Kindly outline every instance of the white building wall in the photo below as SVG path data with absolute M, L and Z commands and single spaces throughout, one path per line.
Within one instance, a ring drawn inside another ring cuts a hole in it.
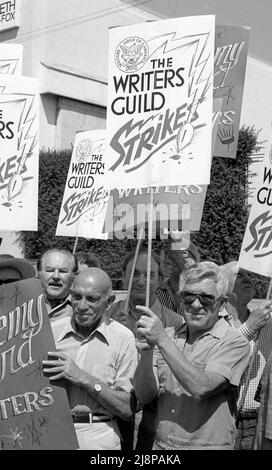
M 115 26 L 131 24 L 156 19 L 154 15 L 133 7 L 119 0 L 21 0 L 21 27 L 0 32 L 0 42 L 22 43 L 24 47 L 23 68 L 23 75 L 39 78 L 40 87 L 40 148 L 72 148 L 76 131 L 105 128 L 107 92 L 108 42 L 108 29 Z M 264 145 L 266 151 L 272 141 L 272 66 L 249 56 L 247 66 L 241 118 L 241 125 L 254 126 L 258 130 L 262 129 L 259 135 L 259 141 L 267 141 Z M 8 250 L 5 239 L 9 240 L 10 246 L 9 251 L 17 256 L 23 256 L 22 247 L 16 234 L 12 237 L 3 234 L 0 252 Z M 258 172 L 258 164 L 251 169 Z
M 272 66 L 264 63 L 252 57 L 248 57 L 245 83 L 241 119 L 241 125 L 245 124 L 250 126 L 254 125 L 257 131 L 262 130 L 259 134 L 259 141 L 267 140 L 266 149 L 272 142 Z
M 119 0 L 54 0 L 21 0 L 21 24 L 19 28 L 6 31 L 0 33 L 0 42 L 7 42 L 22 43 L 24 47 L 23 70 L 24 75 L 39 78 L 41 96 L 40 123 L 40 148 L 70 148 L 77 131 L 105 127 L 105 111 L 107 96 L 108 29 L 115 26 L 147 21 L 156 18 L 151 14 L 123 3 Z M 68 98 L 70 101 L 69 106 L 70 118 L 68 115 Z M 59 97 L 67 99 L 66 101 L 59 100 Z
M 24 47 L 23 74 L 39 78 L 41 97 L 40 122 L 40 148 L 69 148 L 74 139 L 75 132 L 92 128 L 105 127 L 105 110 L 107 99 L 108 35 L 108 28 L 156 19 L 154 15 L 144 11 L 120 0 L 38 0 L 21 0 L 21 24 L 19 28 L 0 33 L 0 41 L 22 43 Z M 247 67 L 241 119 L 241 125 L 255 125 L 256 129 L 264 129 L 260 134 L 260 140 L 270 139 L 272 115 L 272 67 L 249 56 Z M 68 112 L 68 99 L 71 99 Z M 67 99 L 61 101 L 59 97 Z

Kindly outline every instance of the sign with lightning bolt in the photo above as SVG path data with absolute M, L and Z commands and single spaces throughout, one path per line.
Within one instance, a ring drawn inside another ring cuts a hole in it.
M 215 156 L 231 158 L 236 158 L 242 101 L 245 76 L 250 28 L 243 26 L 216 25 L 215 36 L 214 75 L 214 99 L 218 98 L 222 99 L 222 109 L 218 114 L 219 120 L 214 155 Z
M 261 275 L 271 277 L 272 269 L 272 185 L 272 168 L 271 149 L 269 155 L 265 156 L 263 167 L 257 178 L 257 185 L 252 204 L 242 245 L 239 260 L 239 266 L 244 269 L 248 270 Z
M 105 174 L 105 162 L 104 158 L 105 144 L 105 130 L 91 130 L 77 133 L 69 170 L 67 177 L 65 189 L 56 232 L 56 236 L 69 236 L 104 239 L 107 238 L 107 234 L 103 233 L 103 227 L 106 209 L 109 197 L 108 192 L 104 190 Z
M 26 77 L 4 76 L 0 80 L 0 144 L 1 148 L 0 159 L 0 208 L 1 230 L 12 230 L 16 231 L 25 230 L 37 230 L 38 202 L 38 166 L 39 156 L 38 135 L 39 123 L 38 100 L 38 80 Z
M 210 176 L 212 121 L 214 33 L 214 16 L 205 16 L 178 18 L 116 28 L 110 30 L 107 128 L 106 149 L 107 163 L 110 177 L 109 186 L 119 188 L 128 188 L 173 185 L 208 184 Z
M 2 43 L 4 44 L 0 44 L 0 74 L 21 75 L 22 71 L 23 45 L 19 44 L 6 44 Z

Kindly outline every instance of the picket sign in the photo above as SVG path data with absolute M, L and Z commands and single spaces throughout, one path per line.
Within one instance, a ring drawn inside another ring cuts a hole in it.
M 126 315 L 128 312 L 130 295 L 133 281 L 136 264 L 137 261 L 140 248 L 143 237 L 144 232 L 144 228 L 142 227 L 140 230 L 135 253 L 134 257 L 131 271 L 130 276 L 127 293 L 127 295 L 125 300 L 124 311 Z
M 78 243 L 79 237 L 77 237 L 76 236 L 75 241 L 73 249 L 73 255 L 75 255 Z
M 148 246 L 147 269 L 147 273 L 146 296 L 146 307 L 149 307 L 150 283 L 151 262 L 152 244 L 152 234 L 153 212 L 153 202 L 154 190 L 151 186 L 150 195 L 150 204 L 148 218 Z M 134 274 L 140 248 L 144 233 L 144 227 L 141 227 L 134 257 L 131 271 L 130 276 L 126 299 L 125 302 L 124 311 L 126 314 L 128 313 L 129 303 Z
M 147 270 L 147 275 L 146 296 L 146 307 L 149 307 L 150 285 L 150 280 L 151 264 L 152 244 L 152 233 L 153 213 L 153 205 L 154 193 L 154 189 L 155 188 L 151 187 L 150 194 L 150 202 L 148 218 L 148 249 Z
M 113 28 L 109 30 L 108 101 L 106 151 L 107 159 L 106 163 L 110 176 L 111 188 L 123 189 L 156 187 L 194 184 L 205 185 L 210 183 L 210 168 L 213 92 L 212 88 L 214 67 L 213 63 L 215 19 L 215 15 L 203 15 L 191 17 L 174 18 Z M 169 72 L 174 80 L 169 81 Z

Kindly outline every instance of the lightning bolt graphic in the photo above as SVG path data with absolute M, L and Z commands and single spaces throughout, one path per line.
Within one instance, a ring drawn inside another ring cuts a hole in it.
M 19 60 L 17 59 L 0 59 L 0 74 L 14 74 L 15 71 L 17 67 Z
M 206 53 L 208 43 L 210 36 L 210 32 L 193 35 L 178 37 L 176 32 L 172 32 L 152 38 L 149 42 L 153 51 L 148 59 L 155 55 L 162 56 L 173 52 L 177 53 L 181 50 L 185 52 L 193 50 L 188 76 L 188 96 L 187 119 L 188 124 L 198 120 L 198 114 L 197 110 L 199 106 L 206 98 L 207 92 L 213 83 L 213 73 L 207 65 L 209 61 L 210 55 Z
M 19 93 L 15 93 L 9 90 L 8 86 L 0 86 L 0 105 L 3 104 L 14 103 L 20 105 L 20 115 L 17 132 L 18 133 L 17 148 L 17 167 L 8 184 L 8 200 L 12 199 L 16 195 L 21 192 L 23 182 L 21 174 L 27 172 L 27 159 L 31 157 L 34 149 L 38 143 L 38 132 L 35 128 L 34 123 L 37 118 L 34 105 L 35 99 L 35 94 Z

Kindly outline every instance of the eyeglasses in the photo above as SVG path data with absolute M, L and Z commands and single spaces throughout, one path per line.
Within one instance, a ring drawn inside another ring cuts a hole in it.
M 190 305 L 196 300 L 194 299 L 198 299 L 202 306 L 205 307 L 212 307 L 218 299 L 211 295 L 205 294 L 198 294 L 190 292 L 182 292 L 181 291 L 180 296 L 185 305 Z

